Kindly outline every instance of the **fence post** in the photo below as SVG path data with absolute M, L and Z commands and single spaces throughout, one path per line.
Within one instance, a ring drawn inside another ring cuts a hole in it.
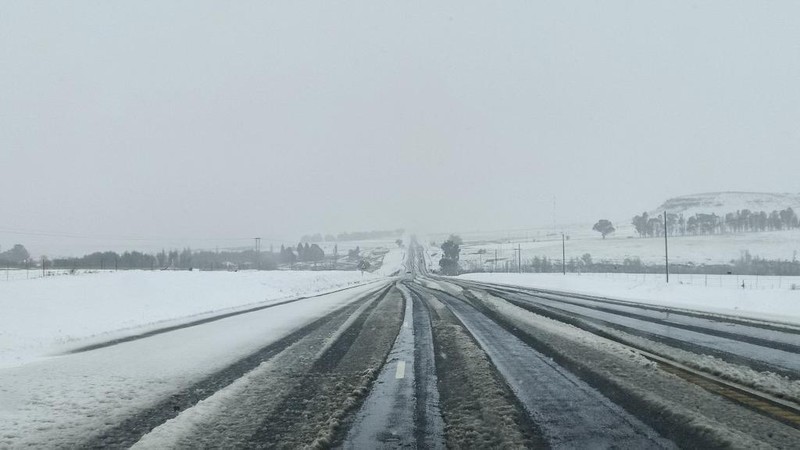
M 667 217 L 667 212 L 665 209 L 664 214 L 664 234 L 665 256 L 665 263 L 666 283 L 669 283 L 669 271 L 668 248 L 668 240 Z

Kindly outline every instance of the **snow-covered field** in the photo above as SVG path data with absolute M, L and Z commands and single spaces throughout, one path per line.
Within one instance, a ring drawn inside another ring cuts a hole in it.
M 396 246 L 390 249 L 383 257 L 381 266 L 373 272 L 374 275 L 383 276 L 391 276 L 399 271 L 401 274 L 405 272 L 406 247 L 401 248 Z
M 351 241 L 329 242 L 317 242 L 317 244 L 325 251 L 326 255 L 334 253 L 334 247 L 336 247 L 340 255 L 346 255 L 348 251 L 359 247 L 362 251 L 381 250 L 390 249 L 398 246 L 395 242 L 396 238 L 387 238 L 385 239 L 355 240 Z M 405 239 L 405 237 L 401 237 L 401 239 Z
M 328 242 L 316 243 L 322 248 L 326 255 L 331 255 L 338 251 L 340 262 L 347 262 L 347 252 L 358 247 L 360 251 L 360 257 L 372 263 L 374 268 L 368 269 L 372 272 L 378 275 L 389 276 L 401 269 L 405 258 L 406 246 L 410 239 L 408 235 L 404 235 L 400 237 L 404 243 L 404 247 L 399 247 L 396 242 L 396 238 L 365 240 L 334 242 Z
M 518 286 L 538 288 L 601 296 L 643 303 L 702 311 L 719 314 L 732 315 L 763 320 L 800 324 L 800 290 L 762 289 L 741 289 L 724 282 L 722 287 L 712 284 L 681 284 L 677 282 L 665 283 L 663 278 L 648 275 L 646 279 L 640 275 L 636 277 L 606 277 L 602 274 L 534 274 L 475 273 L 458 276 L 462 279 Z M 800 285 L 800 276 L 788 281 Z
M 753 256 L 769 259 L 791 261 L 800 258 L 800 229 L 795 230 L 754 233 L 746 233 L 704 236 L 676 236 L 669 239 L 670 263 L 722 264 L 739 259 L 746 250 Z M 515 261 L 517 246 L 521 248 L 523 260 L 527 261 L 537 256 L 560 261 L 562 257 L 562 236 L 540 231 L 518 232 L 508 236 L 498 233 L 493 236 L 487 233 L 476 236 L 465 235 L 461 255 L 462 266 L 469 268 L 482 266 L 487 270 L 493 270 L 496 251 L 498 260 L 498 270 L 504 267 L 506 261 Z M 596 263 L 605 260 L 620 264 L 627 258 L 638 258 L 649 264 L 664 264 L 664 238 L 637 238 L 626 228 L 603 240 L 598 233 L 587 232 L 592 226 L 587 224 L 584 230 L 576 226 L 567 231 L 568 239 L 565 246 L 567 259 L 578 258 L 588 253 Z M 481 249 L 486 253 L 480 254 Z
M 295 297 L 313 295 L 381 279 L 380 275 L 350 271 L 312 272 L 290 271 L 191 272 L 187 271 L 119 271 L 55 276 L 36 279 L 19 279 L 0 282 L 0 367 L 15 366 L 75 347 L 193 320 L 216 313 L 272 303 Z
M 713 213 L 719 216 L 723 216 L 728 213 L 747 209 L 754 212 L 763 211 L 769 213 L 776 210 L 781 210 L 790 207 L 796 211 L 800 209 L 800 194 L 794 193 L 731 192 L 710 192 L 682 196 L 671 198 L 654 210 L 650 211 L 651 216 L 659 214 L 666 210 L 670 213 L 682 214 L 686 217 L 700 213 L 709 214 Z

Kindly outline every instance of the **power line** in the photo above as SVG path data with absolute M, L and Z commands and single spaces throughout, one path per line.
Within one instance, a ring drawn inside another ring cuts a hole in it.
M 24 230 L 4 228 L 0 228 L 0 233 L 28 236 L 55 237 L 80 239 L 101 240 L 140 241 L 243 241 L 251 241 L 252 237 L 168 237 L 161 236 L 157 237 L 127 236 L 97 235 L 91 235 L 54 231 L 32 230 Z M 264 241 L 271 242 L 287 242 L 287 239 L 270 239 L 268 238 Z

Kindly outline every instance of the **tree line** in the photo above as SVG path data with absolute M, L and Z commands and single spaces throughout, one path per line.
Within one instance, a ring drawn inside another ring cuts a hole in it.
M 278 262 L 282 264 L 293 264 L 297 262 L 317 262 L 325 260 L 325 252 L 319 245 L 299 242 L 296 247 L 286 247 L 282 244 L 278 256 Z M 334 254 L 338 255 L 338 244 L 334 250 Z
M 28 263 L 30 259 L 30 254 L 24 246 L 20 244 L 15 244 L 12 248 L 3 252 L 0 252 L 0 263 L 6 266 L 20 267 Z
M 277 269 L 276 256 L 271 252 L 257 252 L 251 249 L 240 250 L 211 251 L 207 250 L 193 251 L 190 247 L 179 250 L 175 249 L 168 250 L 162 249 L 159 253 L 152 254 L 136 251 L 129 251 L 118 253 L 113 251 L 95 252 L 79 257 L 54 258 L 50 263 L 51 268 L 72 269 L 156 269 L 165 270 L 169 269 L 184 270 L 198 269 L 211 270 L 259 269 L 268 270 Z
M 190 248 L 163 250 L 155 254 L 149 254 L 137 251 L 118 253 L 112 251 L 96 252 L 79 257 L 58 258 L 51 261 L 51 267 L 70 269 L 74 268 L 113 269 L 179 269 L 226 270 L 251 269 L 272 270 L 277 269 L 279 264 L 294 264 L 298 262 L 314 262 L 323 261 L 326 255 L 323 249 L 316 244 L 301 243 L 294 247 L 282 245 L 278 253 L 272 250 L 256 252 L 254 249 L 214 251 L 206 250 L 194 251 Z
M 395 238 L 402 235 L 405 230 L 401 228 L 397 229 L 391 230 L 357 231 L 359 232 L 342 232 L 337 235 L 329 234 L 325 234 L 324 236 L 320 233 L 311 234 L 302 236 L 301 241 L 314 243 L 315 242 L 341 242 L 362 240 Z
M 445 275 L 458 275 L 460 271 L 459 261 L 461 248 L 463 241 L 458 235 L 450 235 L 449 237 L 440 247 L 442 251 L 442 255 L 439 262 L 441 273 Z
M 331 263 L 330 268 L 354 268 L 363 262 L 360 246 L 348 250 L 346 260 L 340 261 L 338 245 L 334 245 L 332 254 L 328 256 L 319 244 L 300 241 L 296 246 L 282 246 L 275 252 L 271 246 L 269 250 L 258 252 L 254 249 L 224 250 L 194 250 L 190 248 L 163 250 L 155 253 L 147 253 L 139 251 L 127 251 L 123 252 L 107 251 L 94 252 L 78 257 L 61 257 L 50 259 L 42 257 L 47 267 L 55 269 L 100 269 L 193 270 L 231 270 L 248 269 L 275 270 L 281 265 L 292 265 L 305 262 L 310 268 L 323 267 L 319 263 L 326 261 Z M 0 253 L 0 266 L 14 268 L 39 267 L 41 260 L 33 260 L 24 245 L 18 244 L 12 248 Z M 342 264 L 338 267 L 335 262 L 339 260 Z
M 800 221 L 796 213 L 790 207 L 783 210 L 775 210 L 770 213 L 763 211 L 751 211 L 747 209 L 739 210 L 719 216 L 714 213 L 709 214 L 699 213 L 687 218 L 682 214 L 667 213 L 667 228 L 671 236 L 724 234 L 731 232 L 754 232 L 775 231 L 800 228 Z M 632 223 L 639 237 L 658 237 L 663 236 L 664 230 L 663 216 L 650 217 L 646 211 L 641 215 L 634 216 Z

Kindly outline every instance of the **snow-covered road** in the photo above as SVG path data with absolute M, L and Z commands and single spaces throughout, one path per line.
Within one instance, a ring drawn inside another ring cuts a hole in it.
M 674 448 L 670 442 L 662 438 L 648 426 L 637 419 L 584 382 L 495 323 L 489 317 L 470 305 L 446 293 L 428 291 L 448 306 L 486 352 L 526 410 L 540 420 L 539 425 L 546 440 L 552 447 L 601 448 L 615 447 L 634 448 Z
M 133 310 L 139 324 L 121 331 L 112 307 L 91 317 L 108 317 L 106 325 L 93 325 L 95 333 L 75 333 L 77 326 L 64 325 L 75 340 L 59 345 L 55 318 L 44 319 L 38 346 L 19 346 L 28 357 L 0 368 L 0 448 L 39 447 L 74 448 L 236 448 L 313 447 L 378 448 L 403 446 L 420 448 L 621 447 L 792 447 L 800 436 L 800 378 L 800 332 L 795 325 L 672 306 L 468 280 L 430 276 L 424 251 L 414 245 L 394 252 L 395 277 L 325 274 L 316 279 L 307 274 L 214 275 L 212 281 L 191 274 L 165 275 L 195 281 L 202 289 L 183 286 L 201 299 L 196 306 L 184 299 L 151 311 Z M 50 302 L 48 308 L 72 320 L 80 316 Z M 64 288 L 74 303 L 80 304 L 78 291 Z M 213 301 L 223 290 L 237 300 Z M 281 282 L 295 296 L 274 293 Z M 167 288 L 148 273 L 158 290 Z M 88 306 L 102 302 L 94 298 L 83 302 Z M 158 314 L 168 319 L 152 322 Z
M 594 307 L 576 305 L 574 299 L 554 300 L 535 295 L 509 294 L 508 298 L 526 305 L 543 308 L 543 311 L 556 311 L 569 314 L 591 322 L 641 335 L 657 340 L 684 342 L 695 347 L 702 347 L 702 351 L 718 354 L 728 354 L 749 360 L 773 371 L 786 371 L 800 376 L 800 331 L 789 329 L 776 330 L 728 322 L 723 319 L 700 319 L 673 311 L 667 310 L 654 314 L 652 310 L 645 310 L 647 315 L 628 313 L 616 309 L 616 305 L 603 305 L 604 310 Z
M 40 446 L 59 445 L 71 447 L 116 425 L 132 415 L 241 360 L 305 325 L 357 300 L 383 285 L 368 285 L 203 324 L 91 351 L 54 357 L 0 370 L 0 447 L 16 448 L 28 445 Z

